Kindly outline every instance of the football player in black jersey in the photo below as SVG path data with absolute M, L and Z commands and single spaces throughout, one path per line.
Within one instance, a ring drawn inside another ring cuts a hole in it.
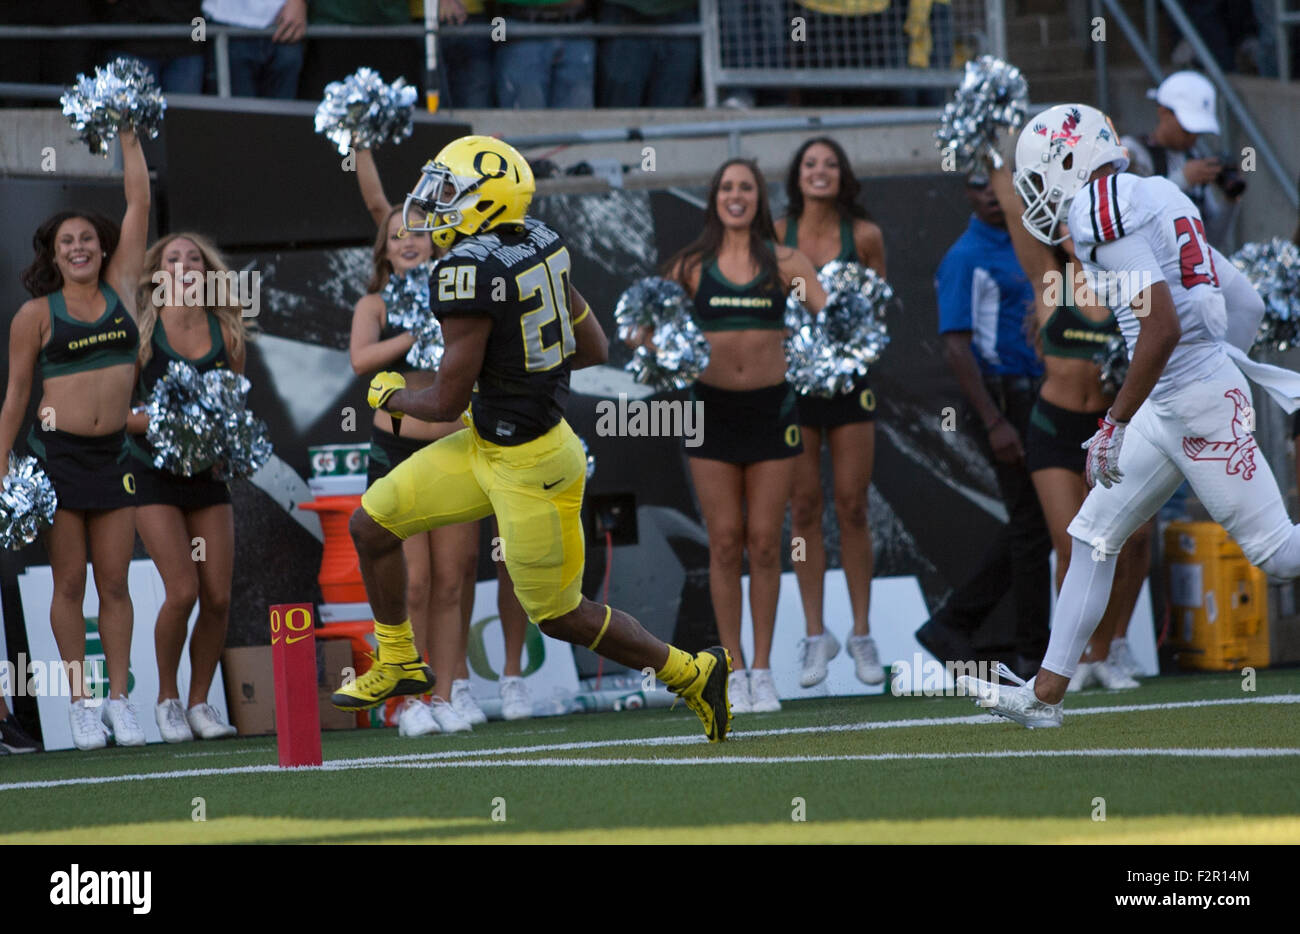
M 369 488 L 350 525 L 375 619 L 377 662 L 367 673 L 333 694 L 336 707 L 365 710 L 393 696 L 428 692 L 433 676 L 414 648 L 404 600 L 403 538 L 435 527 L 497 515 L 505 561 L 521 604 L 544 634 L 582 646 L 633 669 L 651 668 L 701 719 L 710 742 L 724 740 L 731 721 L 726 689 L 730 655 L 720 646 L 693 655 L 657 640 L 628 614 L 585 599 L 580 592 L 585 550 L 580 514 L 586 471 L 586 452 L 563 417 L 571 370 L 604 362 L 609 351 L 603 330 L 570 280 L 570 255 L 559 234 L 526 214 L 535 187 L 530 166 L 511 146 L 490 137 L 468 136 L 452 142 L 427 166 L 404 208 L 407 229 L 430 232 L 448 251 L 430 282 L 431 300 L 442 327 L 445 351 L 434 385 L 416 392 L 406 390 L 400 374 L 379 373 L 370 386 L 369 402 L 398 418 L 406 414 L 433 422 L 462 417 L 468 427 L 423 448 Z

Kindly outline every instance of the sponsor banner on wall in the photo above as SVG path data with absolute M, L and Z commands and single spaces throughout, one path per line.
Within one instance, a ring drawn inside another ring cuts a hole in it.
M 51 567 L 43 565 L 30 567 L 18 578 L 30 653 L 24 660 L 27 677 L 19 659 L 12 660 L 17 667 L 14 691 L 35 689 L 45 750 L 73 749 L 69 720 L 69 685 L 48 619 L 53 590 Z M 137 560 L 130 563 L 128 585 L 134 611 L 130 662 L 129 695 L 148 743 L 162 742 L 154 714 L 159 688 L 154 641 L 154 625 L 164 598 L 164 585 L 152 561 Z M 92 694 L 102 699 L 108 696 L 107 668 L 98 628 L 99 605 L 92 569 L 88 564 L 83 608 L 86 630 L 85 658 Z M 223 718 L 227 718 L 223 676 L 219 663 L 207 699 Z M 181 654 L 178 682 L 183 701 L 190 684 L 189 643 Z M 188 623 L 191 633 L 197 616 L 197 606 Z

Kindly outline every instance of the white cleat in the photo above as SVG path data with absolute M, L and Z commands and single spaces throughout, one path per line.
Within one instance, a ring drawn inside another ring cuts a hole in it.
M 991 714 L 1011 720 L 1028 728 L 1049 728 L 1062 726 L 1062 704 L 1047 704 L 1037 699 L 1033 689 L 1033 678 L 1027 684 L 1002 664 L 998 665 L 998 675 L 1020 683 L 1013 686 L 1007 686 L 964 675 L 956 679 L 957 690 L 975 698 L 976 704 Z
M 103 721 L 111 733 L 116 746 L 145 746 L 145 737 L 136 717 L 134 708 L 126 698 L 110 699 L 103 704 Z
M 751 669 L 750 674 L 750 711 L 756 713 L 781 711 L 781 704 L 776 691 L 772 674 L 770 669 Z
M 1093 668 L 1093 676 L 1100 686 L 1109 690 L 1131 690 L 1140 687 L 1140 683 L 1108 658 L 1095 664 Z
M 1067 687 L 1067 693 L 1078 693 L 1090 687 L 1096 679 L 1094 672 L 1096 663 L 1080 662 L 1075 674 L 1071 679 Z
M 193 741 L 194 735 L 186 719 L 185 711 L 179 699 L 173 698 L 158 703 L 155 708 L 155 718 L 161 735 L 166 743 L 177 743 Z
M 102 701 L 92 704 L 83 698 L 71 704 L 69 710 L 71 732 L 74 745 L 78 750 L 87 750 L 103 748 L 107 745 L 108 732 L 101 720 L 101 713 L 98 708 Z
M 746 669 L 731 672 L 728 681 L 727 694 L 732 714 L 745 714 L 753 712 L 750 690 L 749 673 Z
M 404 701 L 398 712 L 397 721 L 399 736 L 406 737 L 415 737 L 440 732 L 439 726 L 428 706 L 419 697 L 411 696 Z
M 828 662 L 838 655 L 841 645 L 832 632 L 826 631 L 819 635 L 807 637 L 800 642 L 800 649 L 802 657 L 800 683 L 803 688 L 811 688 L 824 681 L 828 674 Z
M 850 636 L 848 643 L 848 652 L 855 662 L 856 676 L 862 682 L 869 685 L 877 685 L 883 683 L 885 679 L 884 669 L 880 663 L 878 650 L 873 638 L 869 635 L 859 636 Z
M 430 712 L 442 732 L 447 733 L 472 732 L 472 724 L 455 710 L 453 706 L 440 698 L 434 697 L 429 706 Z
M 1108 661 L 1131 678 L 1136 678 L 1143 672 L 1125 638 L 1112 639 L 1108 655 Z
M 508 721 L 527 719 L 533 716 L 533 705 L 528 688 L 523 678 L 518 676 L 503 676 L 499 683 L 499 690 L 502 706 L 502 717 Z
M 472 694 L 470 681 L 466 679 L 452 681 L 452 686 L 450 703 L 455 710 L 459 714 L 473 726 L 487 723 L 487 717 L 475 700 Z
M 206 703 L 191 706 L 187 712 L 188 722 L 194 734 L 200 739 L 207 740 L 226 738 L 236 735 L 237 729 L 221 719 L 215 708 Z

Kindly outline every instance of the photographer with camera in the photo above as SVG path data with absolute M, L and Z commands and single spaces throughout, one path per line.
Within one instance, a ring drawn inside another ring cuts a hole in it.
M 1153 132 L 1140 138 L 1125 135 L 1120 142 L 1130 151 L 1130 172 L 1142 176 L 1162 175 L 1177 185 L 1197 206 L 1204 222 L 1206 238 L 1211 245 L 1226 251 L 1225 242 L 1246 184 L 1239 168 L 1227 157 L 1208 152 L 1198 141 L 1202 134 L 1218 135 L 1220 131 L 1215 113 L 1216 92 L 1210 81 L 1197 72 L 1181 71 L 1170 75 L 1155 89 L 1147 92 L 1158 103 L 1158 122 Z

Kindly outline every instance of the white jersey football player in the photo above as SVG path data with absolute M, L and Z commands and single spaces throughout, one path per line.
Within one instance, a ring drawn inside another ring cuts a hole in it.
M 1064 105 L 1047 110 L 1028 122 L 1017 143 L 1015 183 L 1026 206 L 1022 222 L 1038 239 L 1053 245 L 1070 235 L 1095 291 L 1111 305 L 1131 356 L 1127 376 L 1099 430 L 1087 443 L 1087 480 L 1093 487 L 1068 529 L 1073 541 L 1070 563 L 1056 605 L 1047 653 L 1035 678 L 1014 688 L 963 676 L 957 683 L 991 712 L 1031 727 L 1060 726 L 1064 694 L 1082 651 L 1107 606 L 1119 550 L 1131 533 L 1148 520 L 1186 478 L 1210 515 L 1228 531 L 1251 562 L 1277 578 L 1300 577 L 1300 527 L 1291 524 L 1272 473 L 1253 439 L 1254 412 L 1245 372 L 1291 412 L 1300 404 L 1300 376 L 1245 357 L 1264 310 L 1258 294 L 1231 262 L 1208 246 L 1197 207 L 1172 183 L 1161 177 L 1143 178 L 1125 172 L 1129 160 L 1108 117 L 1086 105 Z

